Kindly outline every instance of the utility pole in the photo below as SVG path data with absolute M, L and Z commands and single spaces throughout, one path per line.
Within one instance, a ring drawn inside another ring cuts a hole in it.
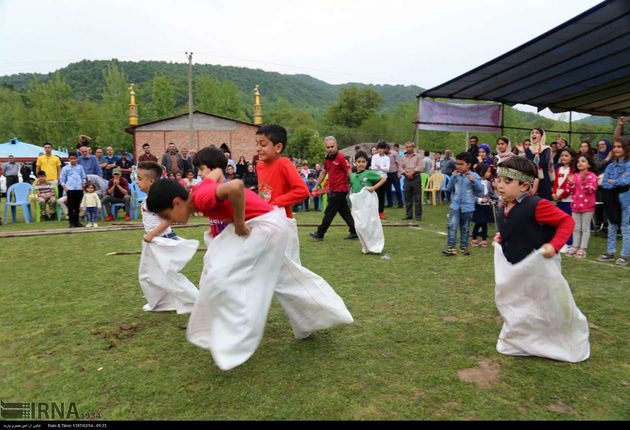
M 193 54 L 191 51 L 190 53 L 186 52 L 185 54 L 188 59 L 188 96 L 189 118 L 189 133 L 188 146 L 189 150 L 193 150 L 193 104 L 192 81 L 192 60 Z

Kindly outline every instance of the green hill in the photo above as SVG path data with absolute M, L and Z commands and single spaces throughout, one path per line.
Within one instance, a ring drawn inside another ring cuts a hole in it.
M 382 111 L 389 111 L 400 103 L 414 101 L 416 94 L 424 90 L 419 86 L 347 84 L 333 85 L 304 74 L 288 75 L 249 68 L 203 64 L 193 64 L 193 78 L 205 75 L 223 81 L 228 80 L 234 83 L 242 93 L 243 101 L 250 105 L 254 86 L 259 83 L 264 103 L 272 102 L 281 97 L 289 101 L 292 106 L 301 108 L 313 113 L 322 113 L 336 98 L 340 88 L 351 85 L 370 87 L 383 96 Z M 105 85 L 102 72 L 113 62 L 128 76 L 130 82 L 136 83 L 144 95 L 144 101 L 150 101 L 150 87 L 152 78 L 158 74 L 169 76 L 175 84 L 178 105 L 185 105 L 187 98 L 187 64 L 158 61 L 119 61 L 114 59 L 93 61 L 84 60 L 76 63 L 72 63 L 58 71 L 71 87 L 76 98 L 94 101 L 100 101 Z M 24 90 L 34 77 L 41 81 L 51 79 L 55 72 L 45 74 L 32 74 L 24 73 L 0 77 L 0 85 L 4 84 L 12 87 L 19 91 Z

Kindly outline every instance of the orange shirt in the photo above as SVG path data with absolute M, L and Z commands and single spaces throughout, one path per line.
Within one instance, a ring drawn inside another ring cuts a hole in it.
M 261 160 L 256 167 L 258 177 L 259 191 L 261 194 L 265 192 L 271 192 L 270 204 L 280 207 L 284 207 L 288 218 L 293 218 L 290 206 L 296 204 L 303 202 L 308 196 L 309 192 L 305 182 L 295 167 L 288 158 L 282 157 L 270 163 Z

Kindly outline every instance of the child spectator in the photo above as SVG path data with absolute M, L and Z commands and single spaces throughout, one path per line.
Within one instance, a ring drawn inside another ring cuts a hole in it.
M 180 185 L 181 184 L 186 188 L 188 192 L 191 192 L 193 187 L 197 185 L 199 183 L 198 182 L 194 176 L 194 174 L 193 170 L 188 170 L 186 173 L 186 178 L 181 180 L 180 181 Z
M 311 197 L 313 200 L 314 211 L 320 211 L 319 206 L 320 197 L 317 195 L 313 195 L 312 192 L 315 188 L 316 182 L 316 176 L 314 173 L 310 173 L 306 181 L 306 185 L 309 191 L 309 195 L 304 201 L 304 210 L 307 211 L 309 210 L 309 201 Z
M 596 165 L 591 154 L 579 154 L 576 161 L 577 172 L 572 175 L 568 178 L 569 186 L 569 190 L 572 195 L 571 208 L 575 224 L 573 235 L 573 245 L 578 248 L 574 254 L 575 258 L 585 258 L 587 255 L 587 250 L 590 237 L 590 230 L 595 208 L 598 180 L 596 172 Z M 567 252 L 565 255 L 570 256 Z
M 41 208 L 41 217 L 45 220 L 49 220 L 54 219 L 55 209 L 55 200 L 54 185 L 47 181 L 45 172 L 40 170 L 37 180 L 33 183 L 33 188 L 35 192 L 35 196 Z
M 98 219 L 98 212 L 101 207 L 101 201 L 96 191 L 95 185 L 89 182 L 87 182 L 84 188 L 84 194 L 81 203 L 81 209 L 85 211 L 86 215 L 87 221 L 86 227 L 98 227 L 97 221 Z
M 498 169 L 497 189 L 503 203 L 497 216 L 498 230 L 495 243 L 495 278 L 496 282 L 495 301 L 504 322 L 497 344 L 497 350 L 503 354 L 521 356 L 531 355 L 572 362 L 584 361 L 591 354 L 588 339 L 588 322 L 576 306 L 567 283 L 560 271 L 560 261 L 556 254 L 566 242 L 574 227 L 574 219 L 545 199 L 530 194 L 530 189 L 538 173 L 536 164 L 522 157 L 513 157 L 504 161 Z
M 488 246 L 487 237 L 488 239 L 488 223 L 494 222 L 494 203 L 499 199 L 494 190 L 490 179 L 492 176 L 492 168 L 487 164 L 478 164 L 476 171 L 480 177 L 483 190 L 476 198 L 475 207 L 472 220 L 475 224 L 473 229 L 471 245 L 474 247 L 480 246 L 484 248 Z M 477 239 L 478 235 L 481 235 L 481 243 Z
M 381 253 L 384 245 L 384 238 L 382 225 L 379 219 L 378 202 L 373 196 L 363 196 L 367 199 L 364 200 L 358 196 L 364 189 L 371 193 L 380 188 L 386 183 L 387 177 L 382 176 L 376 172 L 371 170 L 367 170 L 368 154 L 362 151 L 358 151 L 355 155 L 355 160 L 356 172 L 351 175 L 351 194 L 350 199 L 352 203 L 351 211 L 355 224 L 356 230 L 362 245 L 362 249 L 363 253 L 373 252 L 374 253 Z M 368 198 L 376 200 L 371 202 Z
M 556 171 L 554 183 L 552 189 L 552 200 L 556 202 L 557 207 L 569 215 L 571 215 L 571 203 L 572 199 L 571 195 L 569 179 L 575 171 L 573 167 L 575 152 L 568 146 L 561 149 L 559 158 L 560 166 Z M 572 237 L 569 237 L 566 246 L 562 248 L 560 252 L 565 253 L 571 257 L 577 251 L 572 245 Z
M 386 154 L 388 146 L 386 142 L 382 141 L 379 141 L 376 146 L 377 150 L 377 154 L 373 155 L 371 161 L 370 169 L 377 172 L 382 177 L 386 179 L 390 166 L 390 158 Z M 377 192 L 379 203 L 379 215 L 380 219 L 385 219 L 384 213 L 385 195 L 385 187 L 380 187 Z
M 69 216 L 69 227 L 84 227 L 79 221 L 80 204 L 83 196 L 83 187 L 86 181 L 86 176 L 85 172 L 81 166 L 77 164 L 77 154 L 71 152 L 68 156 L 70 163 L 62 168 L 59 183 L 63 188 L 67 196 L 67 204 Z
M 461 152 L 456 157 L 456 168 L 447 186 L 447 191 L 451 192 L 451 202 L 448 219 L 448 247 L 442 251 L 444 255 L 452 256 L 457 254 L 455 247 L 456 243 L 457 229 L 460 228 L 460 247 L 462 255 L 471 255 L 468 246 L 468 240 L 470 233 L 470 225 L 475 208 L 476 194 L 483 192 L 483 187 L 480 181 L 480 176 L 470 170 L 475 160 L 473 156 L 470 152 Z
M 604 208 L 609 225 L 608 229 L 607 252 L 599 257 L 598 261 L 613 261 L 616 250 L 616 240 L 617 230 L 621 229 L 622 238 L 621 255 L 616 261 L 616 265 L 627 265 L 630 252 L 630 136 L 620 136 L 615 139 L 612 148 L 612 159 L 605 169 L 601 187 L 604 191 L 603 196 Z
M 146 311 L 175 311 L 179 314 L 190 313 L 198 295 L 198 290 L 180 271 L 190 259 L 194 256 L 199 244 L 196 240 L 179 239 L 171 227 L 171 221 L 164 219 L 148 209 L 146 199 L 141 206 L 142 219 L 145 231 L 145 235 L 143 239 L 139 268 L 139 283 L 147 301 L 142 309 Z M 149 193 L 152 184 L 160 178 L 162 173 L 162 168 L 158 163 L 151 161 L 145 161 L 138 164 L 136 180 L 138 187 L 142 192 Z
M 207 216 L 222 220 L 228 225 L 223 232 L 208 243 L 200 284 L 200 293 L 189 320 L 187 331 L 188 340 L 201 347 L 210 350 L 217 365 L 225 371 L 246 362 L 255 351 L 261 340 L 273 294 L 284 296 L 283 306 L 290 320 L 296 338 L 307 338 L 312 331 L 330 327 L 339 323 L 349 323 L 353 321 L 342 300 L 322 278 L 307 270 L 287 256 L 286 251 L 290 228 L 286 216 L 249 190 L 245 189 L 241 180 L 220 184 L 209 178 L 205 180 L 189 195 L 179 183 L 161 180 L 152 185 L 147 200 L 148 209 L 171 221 L 185 223 L 196 210 Z M 201 149 L 195 156 L 193 162 L 201 174 L 218 169 L 222 172 L 227 162 L 222 152 L 215 147 Z

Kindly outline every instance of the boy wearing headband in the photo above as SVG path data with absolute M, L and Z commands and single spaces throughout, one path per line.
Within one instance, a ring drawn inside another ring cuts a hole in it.
M 545 199 L 530 195 L 530 189 L 537 175 L 537 169 L 533 162 L 523 157 L 512 157 L 502 162 L 497 171 L 497 190 L 504 204 L 497 215 L 498 231 L 495 241 L 502 246 L 503 252 L 506 258 L 510 263 L 515 264 L 524 259 L 535 250 L 541 249 L 544 258 L 551 258 L 561 249 L 571 235 L 575 224 L 573 218 Z

